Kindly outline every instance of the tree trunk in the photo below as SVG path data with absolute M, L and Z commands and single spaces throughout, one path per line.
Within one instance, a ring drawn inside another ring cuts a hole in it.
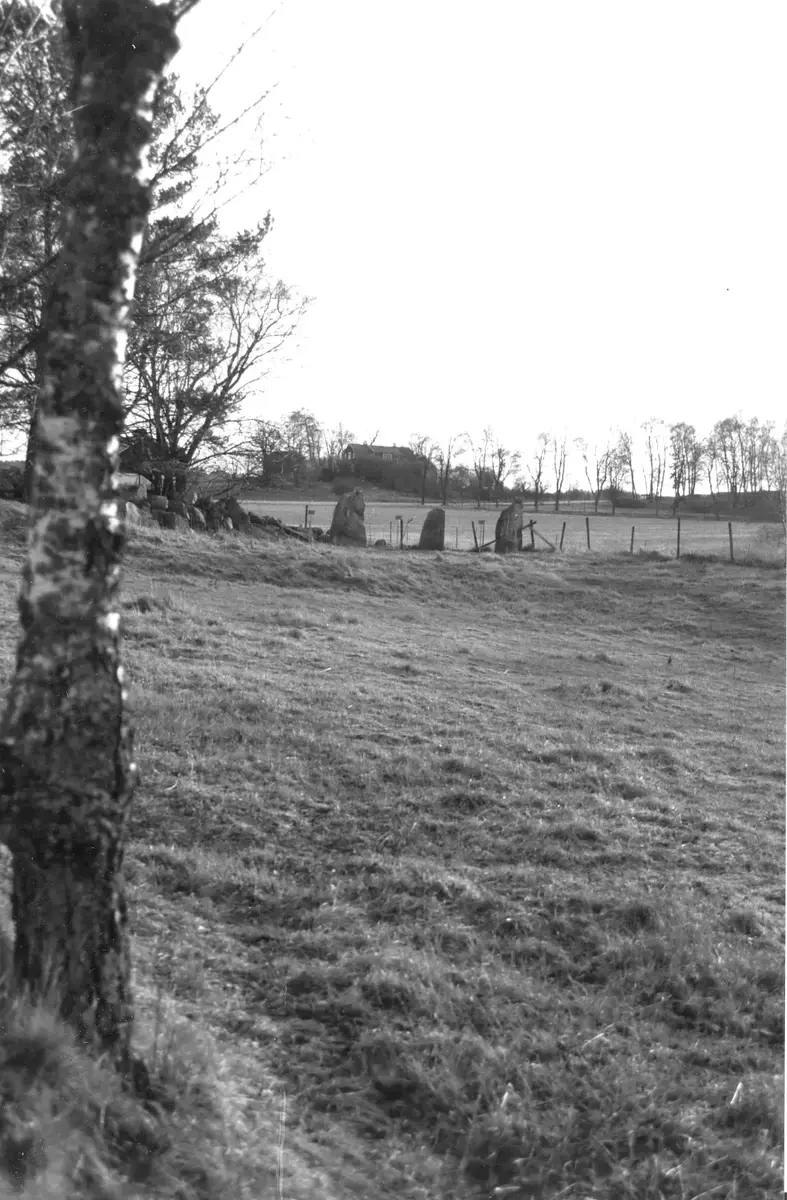
M 18 985 L 38 997 L 48 992 L 83 1040 L 127 1064 L 133 1011 L 129 986 L 130 962 L 123 866 L 125 828 L 135 779 L 120 660 L 117 597 L 124 530 L 115 497 L 123 407 L 119 390 L 125 347 L 125 325 L 149 201 L 143 153 L 150 139 L 152 94 L 177 46 L 174 13 L 147 0 L 63 0 L 65 27 L 74 70 L 71 94 L 77 153 L 67 191 L 61 252 L 44 313 L 43 384 L 37 405 L 28 556 L 19 601 L 21 628 L 15 671 L 0 729 L 0 833 L 13 854 L 14 967 Z

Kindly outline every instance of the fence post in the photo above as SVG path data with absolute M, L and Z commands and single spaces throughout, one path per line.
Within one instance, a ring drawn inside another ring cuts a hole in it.
M 677 551 L 676 556 L 678 560 L 680 557 L 680 552 L 681 530 L 681 520 L 679 516 L 677 519 Z
M 456 548 L 458 551 L 459 547 L 458 543 L 459 535 L 458 525 L 455 530 L 456 540 Z
M 389 522 L 389 545 L 393 545 L 393 533 L 392 531 L 393 527 L 393 522 Z
M 471 520 L 472 531 L 475 545 L 475 549 L 478 550 L 478 540 L 476 534 L 475 522 Z
M 590 544 L 590 526 L 589 517 L 586 516 L 586 532 L 587 548 L 589 551 L 591 547 Z
M 733 545 L 733 541 L 732 522 L 728 522 L 729 548 L 730 546 L 730 561 L 733 562 L 734 560 Z
M 635 526 L 632 526 L 631 532 L 630 547 L 630 554 L 633 555 L 634 545 L 635 530 Z
M 531 547 L 535 551 L 535 543 L 534 524 L 535 524 L 532 520 L 529 524 Z
M 564 538 L 566 527 L 566 521 L 564 521 L 562 525 L 561 535 L 560 540 L 560 549 L 562 552 Z

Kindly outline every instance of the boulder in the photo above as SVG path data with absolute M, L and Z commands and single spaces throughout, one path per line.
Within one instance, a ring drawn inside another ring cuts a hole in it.
M 121 486 L 120 490 L 120 494 L 124 499 L 145 501 L 147 498 L 148 485 L 146 481 L 132 486 Z
M 495 535 L 495 553 L 502 554 L 522 550 L 523 516 L 523 511 L 521 502 L 517 500 L 501 512 L 496 524 Z
M 153 511 L 167 511 L 169 507 L 169 503 L 166 497 L 154 495 L 149 497 L 149 502 L 150 506 Z
M 330 538 L 336 545 L 344 545 L 367 546 L 367 537 L 364 523 L 365 501 L 364 492 L 356 487 L 352 492 L 342 495 L 336 504 L 330 529 Z
M 180 516 L 184 517 L 188 517 L 188 506 L 179 499 L 169 500 L 168 510 L 175 513 Z
M 188 516 L 192 529 L 198 530 L 202 532 L 207 531 L 207 524 L 206 517 L 200 509 L 192 505 L 188 510 Z
M 133 503 L 129 502 L 125 504 L 125 520 L 127 527 L 138 527 L 150 524 L 150 518 L 149 513 Z
M 374 542 L 374 548 L 382 548 L 387 546 L 387 543 L 385 539 L 379 539 Z
M 250 532 L 251 521 L 248 513 L 243 510 L 236 499 L 232 498 L 225 503 L 224 508 L 225 515 L 231 520 L 234 528 L 241 532 L 247 533 Z
M 174 512 L 156 510 L 154 515 L 159 524 L 164 528 L 171 530 L 183 532 L 190 532 L 191 527 L 187 519 Z
M 422 550 L 435 550 L 440 551 L 444 550 L 445 530 L 445 508 L 437 507 L 430 510 L 427 515 L 419 539 L 418 548 Z
M 233 532 L 235 529 L 234 523 L 230 517 L 224 517 L 221 522 L 221 528 L 228 532 Z

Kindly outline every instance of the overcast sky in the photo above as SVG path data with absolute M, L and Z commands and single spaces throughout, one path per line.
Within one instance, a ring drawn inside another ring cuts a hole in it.
M 784 55 L 787 9 L 782 2 L 550 0 L 465 3 L 460 0 L 284 0 L 268 9 L 254 0 L 204 0 L 181 24 L 182 49 L 173 66 L 185 80 L 208 81 L 242 37 L 267 17 L 264 29 L 228 74 L 216 97 L 227 115 L 267 88 L 264 130 L 270 168 L 252 194 L 227 214 L 233 225 L 249 223 L 270 208 L 276 221 L 267 252 L 274 272 L 315 300 L 286 361 L 270 377 L 254 411 L 270 417 L 303 406 L 329 425 L 343 420 L 362 441 L 379 430 L 378 442 L 403 444 L 411 433 L 478 432 L 490 422 L 503 440 L 527 452 L 539 431 L 554 428 L 600 440 L 612 425 L 634 430 L 648 416 L 694 422 L 702 434 L 718 419 L 736 412 L 784 423 L 787 252 L 784 135 L 787 89 Z

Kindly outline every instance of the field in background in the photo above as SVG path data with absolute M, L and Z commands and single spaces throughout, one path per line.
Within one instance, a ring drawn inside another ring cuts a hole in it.
M 227 1173 L 184 1194 L 191 1199 L 399 1196 L 411 1200 L 680 1200 L 702 1196 L 770 1197 L 780 1188 L 784 801 L 784 578 L 782 569 L 587 554 L 520 556 L 398 555 L 139 530 L 132 537 L 124 585 L 125 654 L 142 779 L 132 816 L 129 867 L 141 1038 L 180 1040 L 180 1101 L 193 1111 L 209 1102 L 197 1062 L 232 1101 L 233 1154 L 221 1155 L 218 1129 L 212 1155 Z M 0 558 L 0 687 L 11 677 L 21 542 Z M 144 1196 L 154 1195 L 158 1159 L 174 1154 L 184 1180 L 211 1147 L 209 1134 L 192 1135 L 168 1152 L 151 1142 Z
M 634 550 L 675 556 L 677 540 L 677 523 L 675 519 L 638 512 L 631 515 L 589 515 L 592 552 L 621 553 L 629 551 L 632 525 L 635 527 Z M 401 515 L 405 523 L 405 544 L 417 545 L 422 525 L 429 508 L 410 502 L 404 503 L 367 504 L 365 522 L 370 545 L 380 538 L 391 544 L 396 538 L 395 517 Z M 478 540 L 492 541 L 499 512 L 492 506 L 481 510 L 467 506 L 446 508 L 446 549 L 470 550 L 474 545 L 471 522 L 475 522 Z M 733 522 L 733 545 L 736 558 L 758 557 L 776 562 L 784 560 L 784 539 L 780 523 Z M 535 520 L 537 532 L 558 546 L 565 520 L 564 553 L 587 552 L 585 515 L 572 511 L 564 513 L 526 511 L 525 520 Z M 694 516 L 681 519 L 681 552 L 730 557 L 727 521 L 708 521 Z M 253 513 L 273 515 L 288 524 L 304 525 L 306 502 L 249 500 L 242 503 Z M 309 518 L 311 525 L 329 529 L 335 502 L 317 502 L 308 504 L 315 511 Z M 547 550 L 545 544 L 536 537 L 537 550 Z

